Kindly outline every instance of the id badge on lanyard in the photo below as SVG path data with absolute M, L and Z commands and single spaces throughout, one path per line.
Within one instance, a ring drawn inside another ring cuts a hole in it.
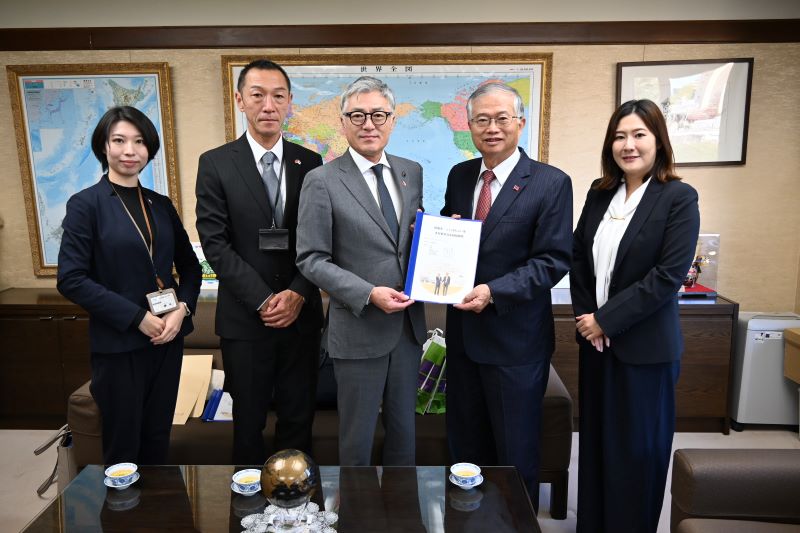
M 175 291 L 173 288 L 168 288 L 153 292 L 146 295 L 151 314 L 158 316 L 172 311 L 178 308 L 179 305 Z M 159 282 L 161 280 L 157 278 Z

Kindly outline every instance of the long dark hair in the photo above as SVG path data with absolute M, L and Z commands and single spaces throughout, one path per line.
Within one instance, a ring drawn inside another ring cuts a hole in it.
M 658 106 L 650 100 L 644 99 L 642 100 L 630 100 L 620 105 L 612 115 L 609 121 L 602 150 L 601 161 L 602 178 L 594 188 L 605 190 L 616 188 L 622 180 L 624 173 L 614 160 L 612 148 L 618 126 L 622 118 L 634 113 L 642 120 L 649 131 L 656 137 L 656 156 L 650 175 L 662 183 L 681 179 L 675 172 L 673 151 L 669 138 L 665 119 Z

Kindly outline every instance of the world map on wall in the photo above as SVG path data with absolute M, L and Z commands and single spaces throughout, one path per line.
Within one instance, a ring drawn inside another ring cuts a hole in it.
M 490 81 L 502 81 L 514 87 L 522 96 L 527 122 L 520 139 L 520 144 L 533 159 L 538 157 L 539 105 L 540 71 L 531 69 L 530 65 L 505 65 L 482 68 L 479 75 L 475 72 L 462 72 L 460 67 L 416 67 L 413 73 L 401 67 L 394 73 L 389 66 L 379 72 L 365 71 L 359 67 L 288 67 L 293 93 L 292 111 L 285 126 L 285 138 L 318 152 L 326 163 L 342 155 L 349 146 L 341 132 L 340 96 L 350 82 L 361 75 L 369 74 L 384 80 L 393 90 L 396 100 L 396 122 L 386 152 L 414 160 L 422 164 L 424 180 L 424 205 L 427 212 L 438 213 L 443 205 L 447 177 L 453 165 L 480 156 L 472 141 L 465 108 L 469 95 L 479 86 Z M 243 134 L 246 122 L 241 112 L 235 118 L 236 136 Z M 234 70 L 234 79 L 238 78 L 239 68 Z
M 163 144 L 158 76 L 144 75 L 24 77 L 20 79 L 28 145 L 43 257 L 41 262 L 46 266 L 56 265 L 67 201 L 71 195 L 96 183 L 102 174 L 101 166 L 91 149 L 91 137 L 95 127 L 104 113 L 113 106 L 126 105 L 135 107 L 148 116 L 155 125 Z M 168 182 L 162 148 L 154 159 L 140 174 L 142 185 L 167 195 Z

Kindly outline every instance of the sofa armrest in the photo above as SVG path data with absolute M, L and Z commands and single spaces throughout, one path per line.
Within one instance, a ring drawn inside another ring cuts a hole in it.
M 800 523 L 800 508 L 797 504 L 797 496 L 800 492 L 800 449 L 684 449 L 674 452 L 671 491 L 672 495 L 671 530 L 675 531 L 682 520 L 688 518 L 751 519 L 769 522 Z
M 79 469 L 88 464 L 103 464 L 102 443 L 102 423 L 99 410 L 90 392 L 90 380 L 69 395 L 67 411 L 67 423 L 72 433 L 72 445 L 74 461 Z

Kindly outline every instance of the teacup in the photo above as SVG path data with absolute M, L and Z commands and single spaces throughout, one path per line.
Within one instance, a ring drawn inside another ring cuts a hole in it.
M 456 463 L 450 467 L 450 472 L 455 483 L 459 485 L 466 486 L 474 484 L 476 482 L 481 471 L 480 467 L 471 463 L 464 462 L 460 463 Z
M 241 470 L 235 473 L 232 478 L 233 482 L 238 490 L 243 493 L 253 492 L 259 490 L 260 490 L 260 481 L 261 471 L 257 469 L 244 469 L 246 470 Z
M 132 463 L 119 463 L 108 467 L 105 471 L 105 475 L 110 481 L 111 485 L 116 486 L 121 486 L 130 484 L 133 480 L 138 468 L 136 464 Z

